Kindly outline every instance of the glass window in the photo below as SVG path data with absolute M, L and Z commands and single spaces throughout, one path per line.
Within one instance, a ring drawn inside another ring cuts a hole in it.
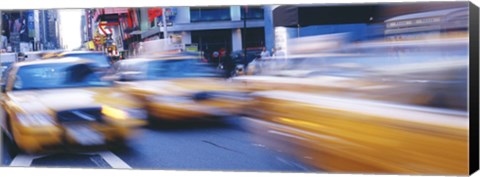
M 10 73 L 12 69 L 11 65 L 7 66 L 3 66 L 2 64 L 2 77 L 0 82 L 3 84 L 6 84 L 8 80 L 8 76 Z
M 262 47 L 266 44 L 264 44 L 265 37 L 264 28 L 247 28 L 246 33 L 246 39 L 245 37 L 246 43 L 246 47 L 249 48 L 253 48 Z M 245 32 L 243 28 L 241 30 L 243 35 L 244 33 Z
M 107 56 L 101 53 L 80 53 L 78 54 L 67 54 L 63 56 L 68 57 L 79 57 L 79 58 L 91 60 L 96 62 L 99 67 L 110 67 L 110 64 Z
M 92 70 L 90 66 L 86 64 L 58 63 L 53 64 L 44 64 L 25 66 L 21 67 L 16 74 L 15 80 L 13 84 L 13 90 L 21 90 L 44 89 L 63 88 L 108 86 L 112 84 L 109 82 L 101 81 L 100 76 Z
M 246 6 L 242 6 L 241 9 L 241 18 L 244 19 L 244 14 L 246 9 L 247 9 L 246 13 L 247 19 L 263 19 L 264 17 L 264 10 L 262 6 L 247 6 L 247 8 L 244 7 Z
M 230 8 L 228 7 L 191 7 L 190 10 L 191 22 L 196 22 L 215 21 L 227 21 L 231 20 L 230 13 Z
M 208 53 L 208 55 L 211 55 L 213 51 L 218 51 L 223 48 L 228 51 L 231 51 L 232 46 L 231 45 L 232 43 L 231 30 L 207 30 L 205 31 L 192 31 L 191 34 L 192 43 L 194 43 L 198 44 L 199 50 Z
M 152 80 L 159 79 L 178 78 L 201 77 L 221 77 L 220 73 L 213 68 L 210 67 L 205 64 L 199 62 L 195 59 L 183 59 L 181 60 L 161 60 L 150 62 L 148 65 L 148 79 L 154 79 Z

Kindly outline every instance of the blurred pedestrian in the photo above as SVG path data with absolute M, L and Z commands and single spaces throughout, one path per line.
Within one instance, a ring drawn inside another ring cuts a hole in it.
M 203 50 L 203 56 L 207 61 L 207 63 L 211 63 L 211 58 L 210 51 L 209 50 L 205 50 L 204 52 Z
M 5 32 L 3 29 L 2 32 L 0 36 L 0 50 L 4 50 L 6 49 L 8 44 L 8 40 L 6 36 L 5 37 Z
M 226 77 L 232 77 L 234 74 L 236 65 L 233 58 L 225 51 L 223 57 L 221 57 L 221 63 L 222 67 L 225 72 Z
M 219 51 L 219 55 L 220 57 L 224 57 L 226 55 L 226 51 L 225 48 L 221 48 Z
M 17 61 L 19 62 L 26 61 L 24 60 L 28 57 L 22 52 L 19 52 L 17 55 Z
M 267 49 L 266 51 L 266 47 L 263 47 L 261 54 L 260 52 L 260 57 L 263 59 L 271 57 L 270 53 Z
M 214 51 L 212 54 L 212 62 L 217 65 L 219 66 L 217 67 L 221 67 L 220 64 L 220 58 L 219 53 L 218 51 Z
M 218 51 L 214 51 L 212 54 L 213 59 L 214 58 L 218 58 L 219 56 L 219 52 Z

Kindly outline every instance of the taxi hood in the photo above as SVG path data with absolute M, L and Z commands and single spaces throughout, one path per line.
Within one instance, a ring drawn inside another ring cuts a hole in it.
M 139 104 L 132 98 L 128 95 L 118 91 L 114 88 L 108 87 L 103 88 L 97 87 L 99 88 L 82 88 L 54 89 L 36 90 L 16 91 L 8 93 L 11 100 L 17 104 L 22 110 L 30 112 L 59 111 L 64 110 L 84 108 L 100 107 L 104 105 L 123 107 L 139 107 Z
M 141 81 L 125 83 L 122 85 L 135 91 L 139 91 L 146 92 L 151 94 L 174 95 L 180 95 L 204 91 L 235 91 L 236 87 L 235 87 L 234 83 L 228 81 L 224 79 L 218 78 L 184 78 L 180 79 L 159 80 L 145 81 Z

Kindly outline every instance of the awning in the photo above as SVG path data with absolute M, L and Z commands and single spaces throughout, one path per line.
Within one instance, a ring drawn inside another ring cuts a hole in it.
M 172 26 L 167 26 L 167 31 L 170 32 L 194 31 L 207 30 L 230 29 L 236 29 L 243 28 L 244 22 L 242 21 L 218 21 L 214 22 L 208 22 L 186 23 L 182 23 L 176 24 Z M 246 23 L 247 28 L 262 28 L 266 25 L 265 24 L 264 20 L 248 20 Z M 142 39 L 147 38 L 160 32 L 164 30 L 163 29 L 159 29 L 159 27 L 155 27 L 143 32 L 142 33 Z
M 103 8 L 101 9 L 96 9 L 93 17 L 94 21 L 101 21 L 99 20 L 106 21 L 118 21 L 118 16 L 122 14 L 127 14 L 128 12 L 128 8 Z M 98 17 L 102 17 L 107 19 L 101 19 Z
M 294 27 L 301 26 L 319 25 L 330 24 L 341 24 L 364 23 L 370 23 L 374 22 L 374 17 L 378 15 L 380 5 L 336 5 L 314 6 L 297 6 L 287 5 L 285 6 L 280 6 L 274 9 L 273 14 L 273 18 L 274 26 Z
M 281 26 L 290 27 L 335 24 L 369 23 L 384 23 L 385 20 L 399 16 L 415 13 L 454 8 L 468 7 L 468 1 L 463 2 L 459 1 L 457 2 L 421 2 L 399 3 L 388 3 L 366 4 L 350 4 L 352 5 L 342 4 L 314 5 L 283 5 L 278 7 L 273 10 L 273 21 L 275 27 Z
M 138 35 L 142 34 L 142 31 L 141 30 L 138 30 L 134 31 L 128 34 L 133 35 Z
M 128 8 L 108 8 L 104 9 L 104 14 L 124 14 L 128 13 Z

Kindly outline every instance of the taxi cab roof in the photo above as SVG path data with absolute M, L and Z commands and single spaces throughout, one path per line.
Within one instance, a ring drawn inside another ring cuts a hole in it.
M 172 55 L 162 55 L 145 57 L 133 58 L 122 60 L 121 60 L 118 62 L 127 63 L 125 62 L 132 63 L 137 63 L 154 61 L 165 60 L 165 61 L 172 60 L 193 60 L 200 59 L 202 58 L 198 55 L 188 55 L 178 54 L 174 54 Z
M 92 61 L 83 59 L 76 57 L 66 57 L 59 60 L 36 60 L 21 62 L 15 64 L 16 67 L 28 66 L 33 65 L 44 64 L 48 64 L 65 63 L 76 63 L 80 64 L 85 63 L 93 63 Z
M 59 53 L 64 51 L 60 50 L 48 50 L 46 51 L 37 51 L 29 52 L 25 52 L 26 55 L 31 54 L 38 54 L 53 53 Z
M 61 56 L 69 54 L 103 54 L 103 52 L 97 51 L 66 51 L 68 52 L 63 52 L 58 55 Z
M 154 60 L 181 60 L 196 59 L 200 59 L 200 56 L 196 56 L 192 55 L 193 56 L 183 55 L 176 55 L 172 56 L 155 56 L 151 58 Z
M 158 53 L 141 56 L 138 58 L 144 58 L 160 60 L 170 60 L 189 59 L 200 59 L 201 57 L 200 53 L 196 52 L 177 52 L 173 53 Z
M 126 64 L 137 64 L 149 62 L 156 61 L 161 61 L 176 60 L 176 58 L 166 58 L 168 59 L 162 58 L 129 58 L 131 59 L 120 60 L 119 63 Z M 185 58 L 181 59 L 177 59 L 180 60 L 195 59 L 193 58 Z

